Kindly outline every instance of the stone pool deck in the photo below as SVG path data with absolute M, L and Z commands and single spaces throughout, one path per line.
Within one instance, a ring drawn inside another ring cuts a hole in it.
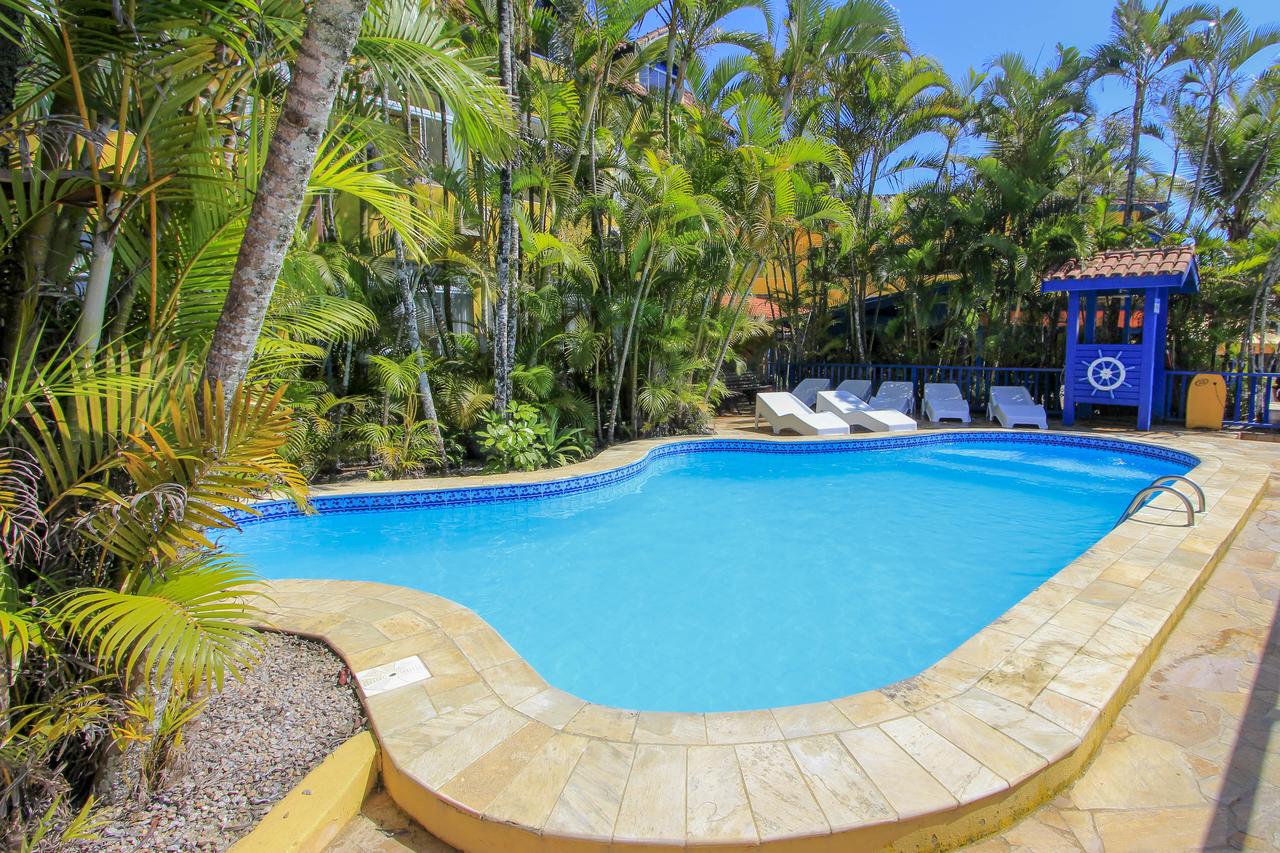
M 1280 478 L 1273 478 L 1266 497 L 1174 630 L 1138 691 L 1125 705 L 1093 761 L 1074 785 L 1015 825 L 971 847 L 972 853 L 1027 853 L 1045 851 L 1136 853 L 1143 851 L 1237 850 L 1280 851 L 1280 738 L 1274 738 L 1280 680 Z
M 272 585 L 278 606 L 270 624 L 327 639 L 356 670 L 383 753 L 384 782 L 396 804 L 445 841 L 468 850 L 595 849 L 632 845 L 799 849 L 932 848 L 962 844 L 1005 826 L 1071 782 L 1092 755 L 1169 632 L 1261 496 L 1279 448 L 1206 436 L 1155 434 L 1134 437 L 1197 454 L 1204 461 L 1192 475 L 1208 492 L 1209 508 L 1193 529 L 1173 527 L 1170 514 L 1154 508 L 1120 527 L 965 645 L 919 676 L 889 687 L 826 703 L 737 714 L 642 714 L 592 705 L 551 688 L 482 620 L 456 604 L 423 593 L 365 583 L 295 581 Z M 640 457 L 648 448 L 639 442 L 598 456 L 595 471 Z

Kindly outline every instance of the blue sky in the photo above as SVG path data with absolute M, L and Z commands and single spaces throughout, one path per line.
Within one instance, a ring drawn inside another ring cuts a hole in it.
M 1058 42 L 1088 51 L 1109 37 L 1112 0 L 973 0 L 900 0 L 896 3 L 907 38 L 915 51 L 937 58 L 952 77 L 962 76 L 970 66 L 981 70 L 992 58 L 1006 51 L 1018 51 L 1030 59 L 1051 60 Z M 1108 78 L 1095 86 L 1092 95 L 1102 114 L 1126 109 L 1131 105 L 1132 93 L 1122 81 Z M 1273 0 L 1242 0 L 1233 4 L 1242 11 L 1253 27 L 1266 23 L 1280 23 L 1280 4 Z M 746 10 L 730 20 L 731 27 L 764 32 L 764 19 L 756 12 Z M 1256 74 L 1270 64 L 1280 60 L 1280 51 L 1272 48 L 1250 63 L 1245 71 Z M 1143 150 L 1160 163 L 1168 163 L 1168 152 L 1158 143 L 1147 139 Z M 780 21 L 785 13 L 785 0 L 772 0 L 775 18 Z M 1177 8 L 1186 3 L 1174 1 L 1170 7 Z

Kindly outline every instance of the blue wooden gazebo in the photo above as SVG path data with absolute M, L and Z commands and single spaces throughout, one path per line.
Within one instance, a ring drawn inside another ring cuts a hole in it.
M 1048 274 L 1041 287 L 1044 293 L 1068 293 L 1063 425 L 1073 425 L 1078 404 L 1136 407 L 1139 430 L 1149 430 L 1154 412 L 1161 410 L 1165 388 L 1165 365 L 1169 299 L 1174 295 L 1198 291 L 1199 281 L 1194 245 L 1174 248 L 1115 250 L 1100 253 L 1085 261 L 1070 261 Z M 1124 327 L 1103 329 L 1098 326 L 1099 305 L 1102 300 L 1121 300 Z M 1141 327 L 1134 328 L 1133 317 L 1141 311 Z

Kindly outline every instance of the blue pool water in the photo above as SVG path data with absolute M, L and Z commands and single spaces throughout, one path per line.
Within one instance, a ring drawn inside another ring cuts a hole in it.
M 1157 475 L 1188 471 L 1184 460 L 1152 458 L 1127 452 L 1011 439 L 979 442 L 956 440 L 895 449 L 826 453 L 701 451 L 657 459 L 628 481 L 574 494 L 468 505 L 285 518 L 250 525 L 225 540 L 268 578 L 342 578 L 404 585 L 448 597 L 477 611 L 551 684 L 593 702 L 643 710 L 720 711 L 755 709 L 830 699 L 892 683 L 929 667 L 997 617 L 1107 533 L 1134 493 Z

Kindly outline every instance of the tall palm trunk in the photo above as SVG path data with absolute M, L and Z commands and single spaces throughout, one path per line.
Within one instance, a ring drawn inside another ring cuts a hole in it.
M 399 233 L 393 232 L 392 238 L 395 255 L 395 271 L 404 313 L 408 343 L 415 356 L 418 390 L 424 419 L 428 421 L 432 438 L 439 456 L 441 467 L 447 470 L 447 459 L 430 381 L 423 352 L 417 303 L 412 282 L 412 270 L 406 259 L 403 242 Z
M 636 298 L 632 306 L 627 328 L 624 334 L 622 352 L 617 362 L 611 401 L 607 433 L 607 442 L 611 444 L 614 440 L 616 432 L 616 424 L 627 359 L 630 351 L 634 331 L 641 306 L 647 294 L 654 248 L 652 241 L 644 262 Z
M 1137 171 L 1138 167 L 1141 127 L 1145 97 L 1145 86 L 1140 82 L 1135 84 L 1135 96 L 1132 114 L 1132 125 L 1127 165 L 1127 174 L 1122 225 L 1128 227 L 1132 219 Z
M 494 396 L 494 409 L 503 414 L 511 400 L 511 360 L 512 342 L 508 338 L 512 330 L 511 315 L 515 310 L 514 300 L 517 290 L 513 282 L 518 272 L 514 266 L 514 201 L 512 164 L 508 161 L 499 168 L 499 188 L 500 192 L 496 271 L 497 277 L 497 294 L 495 310 L 493 350 L 495 391 Z M 498 36 L 500 85 L 514 102 L 515 92 L 513 0 L 498 0 L 499 31 Z
M 222 311 L 206 359 L 204 377 L 215 388 L 219 382 L 228 401 L 246 375 L 286 253 L 292 240 L 318 147 L 326 129 L 340 80 L 369 0 L 328 0 L 313 5 L 294 65 L 280 118 L 273 133 Z
M 670 0 L 670 9 L 664 63 L 663 125 L 663 133 L 665 149 L 670 153 L 671 145 L 671 135 L 670 130 L 672 106 L 672 102 L 675 96 L 672 85 L 672 67 L 674 63 L 676 46 L 676 32 L 678 24 L 678 0 Z
M 602 87 L 608 75 L 611 59 L 604 59 L 601 68 L 594 77 L 591 88 L 581 114 L 581 126 L 578 141 L 571 162 L 569 173 L 570 178 L 575 180 L 583 155 L 587 148 L 591 132 L 594 125 L 594 115 Z
M 90 354 L 95 353 L 99 346 L 104 325 L 111 273 L 114 261 L 116 237 L 113 222 L 123 200 L 119 192 L 113 192 L 94 228 L 92 239 L 90 267 L 81 312 L 76 331 L 76 344 Z
M 737 327 L 744 307 L 750 297 L 751 290 L 765 263 L 763 254 L 757 262 L 751 275 L 747 277 L 742 287 L 742 291 L 735 308 L 732 322 L 725 333 L 709 378 L 704 396 L 704 402 L 709 402 L 713 387 L 718 379 L 726 356 L 733 330 Z
M 1191 196 L 1183 222 L 1180 229 L 1184 234 L 1189 229 L 1201 192 L 1204 173 L 1207 165 L 1217 119 L 1218 105 L 1218 100 L 1215 95 L 1210 101 L 1205 128 L 1205 137 L 1198 162 Z

